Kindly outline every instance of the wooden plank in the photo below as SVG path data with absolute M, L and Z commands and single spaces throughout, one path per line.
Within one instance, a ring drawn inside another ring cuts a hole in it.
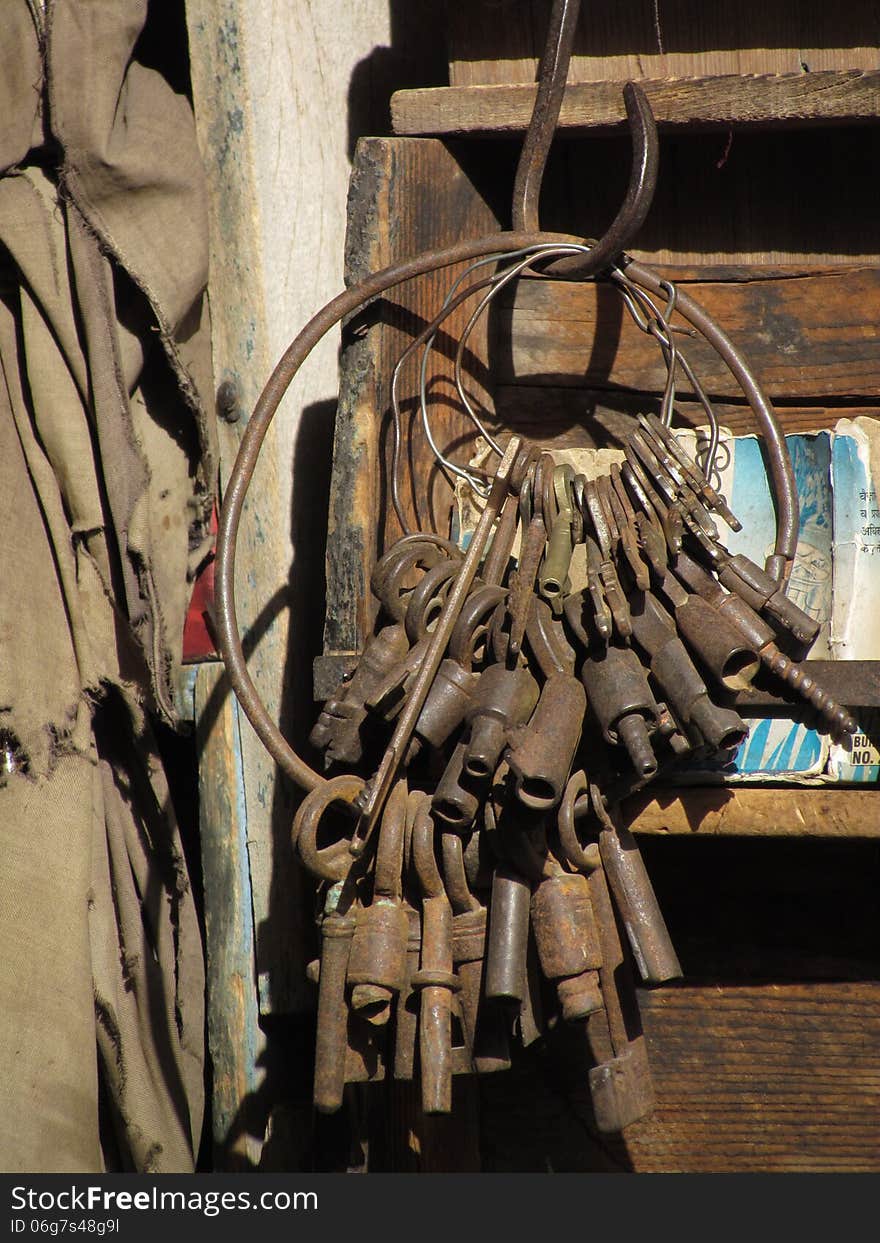
M 258 1067 L 265 1040 L 259 1027 L 251 880 L 247 845 L 248 827 L 244 769 L 238 707 L 220 662 L 205 662 L 195 669 L 194 706 L 199 764 L 199 821 L 205 901 L 206 975 L 208 1042 L 213 1071 L 212 1119 L 216 1169 L 254 1168 L 259 1160 L 263 1137 L 252 1135 L 247 1124 L 249 1108 L 260 1088 L 263 1073 Z
M 855 267 L 848 273 L 830 272 L 790 279 L 768 280 L 745 284 L 715 282 L 709 277 L 688 287 L 688 292 L 701 303 L 744 353 L 771 399 L 880 397 L 880 268 Z M 493 371 L 501 383 L 662 391 L 666 372 L 657 344 L 637 327 L 625 311 L 620 293 L 609 284 L 581 284 L 523 279 L 509 295 L 506 289 L 499 297 L 491 326 Z M 741 391 L 714 351 L 700 338 L 680 342 L 708 393 L 726 399 L 742 397 Z
M 624 1139 L 631 1167 L 638 1172 L 863 1172 L 880 1170 L 880 1075 L 876 1055 L 880 1034 L 880 983 L 859 982 L 834 984 L 779 984 L 751 987 L 676 987 L 641 991 L 640 1003 L 657 1095 L 657 1108 L 651 1117 L 627 1129 Z
M 749 126 L 721 133 L 694 133 L 681 127 L 661 134 L 658 184 L 651 209 L 631 248 L 634 255 L 653 264 L 715 266 L 724 265 L 825 267 L 840 264 L 877 264 L 878 240 L 873 208 L 880 151 L 880 125 L 835 125 L 775 132 Z M 552 146 L 540 202 L 543 228 L 596 237 L 611 223 L 624 197 L 631 163 L 631 145 L 627 134 L 570 136 Z M 512 188 L 516 143 L 510 142 L 511 170 L 504 185 Z
M 876 10 L 872 0 L 850 0 L 844 5 L 829 5 L 821 0 L 802 0 L 796 5 L 761 4 L 761 0 L 744 0 L 736 6 L 707 5 L 697 0 L 679 0 L 673 5 L 621 5 L 612 0 L 597 0 L 582 12 L 570 72 L 571 81 L 737 73 L 773 73 L 880 67 L 880 57 L 875 36 Z M 548 23 L 549 0 L 522 0 L 500 6 L 490 0 L 475 0 L 467 5 L 448 5 L 450 82 L 455 85 L 501 82 L 533 82 Z
M 659 397 L 624 393 L 612 394 L 600 390 L 546 387 L 528 384 L 499 385 L 494 395 L 495 416 L 490 426 L 495 433 L 515 432 L 547 443 L 550 448 L 589 446 L 627 432 L 634 414 L 648 410 L 659 411 Z M 776 406 L 776 415 L 785 434 L 806 433 L 834 427 L 839 420 L 860 417 L 880 417 L 880 404 L 846 407 L 817 404 L 810 406 Z M 720 424 L 736 435 L 757 434 L 758 428 L 749 405 L 721 403 L 714 406 Z M 680 424 L 696 427 L 706 424 L 706 416 L 701 405 L 692 401 L 677 401 L 676 406 Z
M 880 111 L 880 71 L 853 70 L 782 74 L 721 75 L 716 77 L 647 79 L 641 81 L 659 125 L 710 128 L 756 124 L 784 126 L 874 119 Z M 536 86 L 519 83 L 465 87 L 427 88 L 395 92 L 391 101 L 392 125 L 396 135 L 522 133 L 528 125 L 534 105 Z M 626 117 L 620 81 L 569 84 L 563 99 L 557 127 L 563 130 L 608 129 L 625 125 Z
M 583 1066 L 561 1066 L 542 1052 L 525 1051 L 512 1071 L 480 1080 L 483 1169 L 490 1172 L 802 1172 L 875 1170 L 880 1167 L 880 1075 L 875 1060 L 880 1032 L 880 986 L 876 982 L 817 982 L 735 986 L 719 983 L 638 990 L 657 1102 L 654 1114 L 617 1135 L 597 1135 Z
M 418 1077 L 411 1081 L 389 1080 L 384 1084 L 371 1087 L 376 1124 L 382 1146 L 377 1143 L 371 1153 L 370 1172 L 423 1173 L 479 1173 L 481 1168 L 480 1149 L 479 1087 L 476 1077 L 469 1075 L 454 1075 L 452 1089 L 452 1112 L 447 1115 L 426 1115 L 421 1108 L 421 1088 Z
M 240 0 L 189 0 L 186 7 L 195 116 L 208 184 L 212 348 L 215 383 L 228 380 L 236 384 L 241 415 L 252 409 L 270 370 L 263 259 L 258 231 L 248 225 L 254 214 L 255 188 L 253 114 L 244 60 L 244 20 Z M 311 1003 L 304 981 L 305 956 L 302 941 L 292 934 L 289 911 L 301 905 L 301 881 L 289 844 L 289 826 L 295 809 L 290 785 L 277 779 L 276 767 L 246 720 L 242 721 L 241 736 L 254 920 L 259 933 L 254 942 L 258 963 L 261 1008 L 264 1012 L 302 1010 Z M 281 672 L 287 665 L 287 613 L 277 606 L 276 592 L 287 585 L 289 515 L 280 501 L 282 466 L 274 426 L 266 437 L 243 514 L 236 558 L 236 590 L 238 614 L 251 674 L 269 713 L 277 720 L 285 714 Z M 221 491 L 228 478 L 245 425 L 245 417 L 232 424 L 218 420 Z
M 880 791 L 874 788 L 814 787 L 789 785 L 781 788 L 704 786 L 673 790 L 655 786 L 624 801 L 622 808 L 625 823 L 636 833 L 657 835 L 781 837 L 880 838 Z

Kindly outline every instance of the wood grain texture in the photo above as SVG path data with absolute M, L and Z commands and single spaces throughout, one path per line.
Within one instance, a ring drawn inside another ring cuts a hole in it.
M 252 227 L 256 183 L 254 118 L 245 58 L 246 20 L 240 0 L 192 0 L 187 9 L 194 107 L 208 183 L 212 349 L 215 381 L 232 380 L 238 388 L 242 413 L 252 409 L 269 372 L 271 359 L 266 292 L 265 256 L 258 233 Z M 285 472 L 275 426 L 268 431 L 244 510 L 237 547 L 235 588 L 238 616 L 251 674 L 269 713 L 277 720 L 284 712 L 283 672 L 287 664 L 287 612 L 278 605 L 278 590 L 287 584 L 290 522 L 281 482 Z M 276 766 L 245 719 L 241 731 L 253 918 L 260 935 L 251 940 L 258 962 L 261 1008 L 264 1012 L 297 1010 L 308 1004 L 301 980 L 305 961 L 278 908 L 279 891 L 295 902 L 300 882 L 289 851 L 278 850 L 279 825 L 293 818 L 292 790 L 277 778 Z M 243 417 L 233 425 L 218 420 L 221 497 L 246 423 Z
M 630 430 L 633 416 L 647 410 L 659 412 L 660 400 L 656 395 L 613 394 L 603 390 L 547 387 L 540 385 L 500 385 L 494 395 L 495 417 L 491 429 L 499 434 L 515 431 L 530 438 L 546 440 L 551 448 L 589 446 Z M 820 403 L 808 406 L 776 406 L 776 415 L 785 434 L 806 433 L 834 427 L 840 418 L 880 417 L 880 404 L 847 407 L 831 406 Z M 738 436 L 759 433 L 752 409 L 748 405 L 719 402 L 714 407 L 720 424 Z M 699 402 L 676 401 L 677 425 L 698 427 L 706 424 L 705 412 Z
M 852 838 L 880 838 L 880 791 L 873 789 L 787 787 L 783 788 L 729 787 L 700 787 L 672 790 L 657 788 L 630 797 L 621 805 L 625 822 L 634 832 L 654 835 L 745 836 L 802 836 Z
M 216 1168 L 223 1170 L 258 1164 L 262 1138 L 251 1135 L 246 1124 L 249 1100 L 258 1092 L 261 1075 L 257 1065 L 265 1042 L 259 1027 L 251 883 L 247 844 L 248 826 L 245 791 L 245 776 L 238 707 L 220 662 L 204 662 L 195 670 L 194 707 L 199 763 L 199 822 L 205 902 L 206 974 L 208 1043 L 213 1070 L 212 1119 Z
M 695 133 L 687 126 L 661 132 L 658 184 L 650 212 L 631 246 L 633 255 L 658 265 L 747 266 L 754 268 L 798 265 L 802 268 L 877 262 L 878 238 L 874 208 L 877 166 L 880 161 L 880 125 L 820 125 L 809 129 L 765 130 L 758 127 L 730 127 L 723 133 Z M 601 234 L 613 219 L 624 196 L 632 158 L 629 136 L 622 134 L 562 135 L 551 149 L 541 201 L 542 226 L 592 237 Z M 514 151 L 515 139 L 504 144 Z
M 753 74 L 695 78 L 643 79 L 641 83 L 659 126 L 685 126 L 702 129 L 756 124 L 799 125 L 830 121 L 845 122 L 874 119 L 880 111 L 880 71 L 851 70 L 771 75 Z M 464 87 L 428 88 L 396 92 L 391 101 L 393 131 L 400 135 L 522 133 L 529 124 L 537 88 L 526 83 Z M 620 81 L 573 82 L 565 91 L 558 122 L 559 130 L 609 129 L 625 125 L 626 117 Z
M 875 1055 L 880 1039 L 880 983 L 782 984 L 754 987 L 666 988 L 639 993 L 657 1096 L 656 1113 L 625 1132 L 626 1150 L 633 1169 L 639 1172 L 863 1172 L 880 1170 L 880 1072 Z
M 689 292 L 715 319 L 746 356 L 769 396 L 788 399 L 880 397 L 880 269 L 854 267 L 849 273 L 823 272 L 797 278 L 740 283 L 714 282 L 710 276 L 687 287 Z M 499 296 L 491 327 L 492 367 L 500 382 L 637 390 L 653 393 L 662 391 L 666 371 L 656 343 L 638 329 L 624 309 L 621 297 L 611 285 L 566 283 L 523 279 L 509 295 L 506 290 Z M 684 338 L 680 342 L 708 393 L 723 399 L 740 398 L 742 393 L 720 359 L 703 340 Z M 689 392 L 685 380 L 680 392 Z
M 657 1103 L 653 1115 L 627 1128 L 621 1136 L 597 1134 L 584 1074 L 573 1061 L 567 1067 L 538 1048 L 521 1059 L 510 1073 L 481 1079 L 483 1169 L 495 1172 L 590 1172 L 687 1173 L 876 1171 L 880 1166 L 880 1075 L 875 1060 L 880 1031 L 880 985 L 869 981 L 835 982 L 675 986 L 638 991 Z
M 776 73 L 880 67 L 880 53 L 876 45 L 876 10 L 871 0 L 851 0 L 845 5 L 829 6 L 820 0 L 802 0 L 797 5 L 763 4 L 758 0 L 746 0 L 735 6 L 701 4 L 699 0 L 677 0 L 671 3 L 620 6 L 612 0 L 598 0 L 581 14 L 570 73 L 571 81 L 736 73 Z M 548 23 L 549 0 L 476 0 L 466 5 L 448 4 L 450 82 L 454 85 L 500 82 L 533 82 Z

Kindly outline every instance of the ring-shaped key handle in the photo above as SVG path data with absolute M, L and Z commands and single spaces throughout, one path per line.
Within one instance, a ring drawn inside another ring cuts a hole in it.
M 601 865 L 598 843 L 582 844 L 577 833 L 575 824 L 576 814 L 575 807 L 581 796 L 590 792 L 590 786 L 583 769 L 572 774 L 567 784 L 559 809 L 557 823 L 560 844 L 567 862 L 577 871 L 588 874 Z
M 344 835 L 330 845 L 318 847 L 318 833 L 324 816 L 335 802 L 352 805 L 365 787 L 364 779 L 354 774 L 341 774 L 327 780 L 308 794 L 298 809 L 293 821 L 292 844 L 309 872 L 322 879 L 337 882 L 345 879 L 353 863 L 353 858 L 349 850 L 351 837 Z M 357 821 L 351 819 L 352 829 Z

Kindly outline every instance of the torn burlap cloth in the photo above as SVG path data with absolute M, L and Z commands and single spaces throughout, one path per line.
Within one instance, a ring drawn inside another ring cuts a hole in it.
M 204 399 L 211 385 L 203 297 L 207 274 L 206 208 L 191 107 L 156 67 L 139 61 L 148 0 L 53 0 L 3 0 L 0 27 L 0 1068 L 0 1170 L 9 1171 L 191 1170 L 203 1117 L 203 970 L 200 938 L 187 871 L 162 766 L 151 739 L 150 716 L 176 725 L 174 694 L 184 618 L 194 574 L 208 552 L 214 457 Z

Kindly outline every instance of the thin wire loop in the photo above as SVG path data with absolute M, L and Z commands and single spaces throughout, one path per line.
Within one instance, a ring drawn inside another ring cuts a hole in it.
M 487 484 L 466 467 L 460 466 L 444 456 L 434 438 L 427 409 L 427 375 L 428 361 L 438 330 L 446 318 L 467 299 L 486 288 L 492 289 L 507 283 L 523 268 L 551 255 L 589 252 L 589 245 L 577 243 L 540 243 L 534 246 L 524 247 L 488 256 L 468 266 L 453 282 L 437 315 L 407 347 L 398 360 L 392 373 L 391 392 L 393 431 L 391 486 L 392 501 L 399 523 L 406 534 L 413 533 L 400 498 L 400 464 L 402 444 L 402 421 L 399 393 L 399 382 L 405 362 L 422 345 L 423 351 L 420 369 L 419 393 L 421 419 L 428 442 L 436 461 L 448 478 L 450 474 L 465 479 L 477 494 L 484 497 L 488 494 Z M 509 262 L 522 258 L 526 261 L 515 269 L 506 269 L 485 280 L 474 283 L 462 292 L 458 292 L 464 281 L 478 269 L 490 263 Z M 502 456 L 503 452 L 470 405 L 461 387 L 457 386 L 464 408 L 478 430 L 498 455 Z M 468 335 L 475 321 L 473 317 L 467 331 Z M 460 344 L 458 356 L 459 361 L 463 348 Z
M 703 467 L 704 476 L 709 482 L 714 471 L 720 439 L 720 431 L 717 415 L 685 354 L 675 343 L 675 334 L 682 330 L 672 327 L 670 321 L 678 300 L 678 289 L 671 282 L 664 280 L 659 282 L 667 298 L 667 307 L 662 313 L 652 298 L 632 281 L 619 269 L 613 269 L 611 276 L 619 287 L 627 308 L 640 330 L 654 337 L 660 345 L 667 369 L 667 382 L 661 402 L 661 418 L 667 427 L 671 425 L 675 394 L 675 369 L 680 366 L 705 412 L 710 430 L 709 442 Z M 638 311 L 638 303 L 646 313 L 644 319 Z

